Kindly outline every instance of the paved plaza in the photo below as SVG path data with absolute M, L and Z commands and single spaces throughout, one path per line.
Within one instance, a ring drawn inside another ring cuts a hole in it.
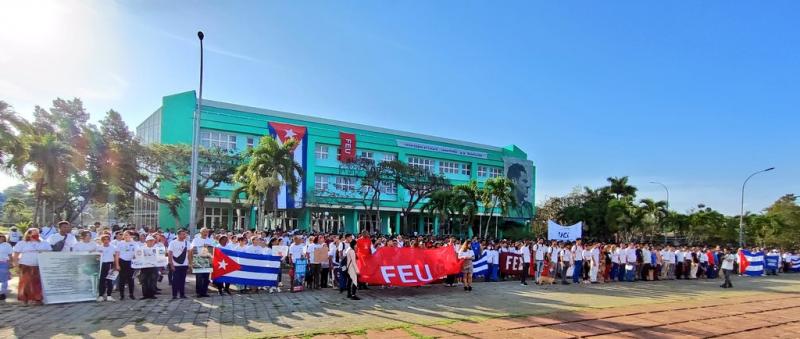
M 558 338 L 583 337 L 633 337 L 648 338 L 736 336 L 758 338 L 780 337 L 800 338 L 800 273 L 775 277 L 736 277 L 733 289 L 719 289 L 720 281 L 673 281 L 559 286 L 522 286 L 516 282 L 478 283 L 472 293 L 439 285 L 419 288 L 371 289 L 360 294 L 363 301 L 350 301 L 333 289 L 296 293 L 220 296 L 172 301 L 165 294 L 159 299 L 100 303 L 92 302 L 34 307 L 25 307 L 10 299 L 1 309 L 0 338 L 82 337 L 87 338 L 123 337 L 132 338 L 237 338 L 334 336 L 344 338 L 470 337 L 475 338 L 517 337 Z M 161 287 L 167 292 L 168 285 L 164 281 Z M 193 283 L 189 283 L 186 291 L 193 290 Z

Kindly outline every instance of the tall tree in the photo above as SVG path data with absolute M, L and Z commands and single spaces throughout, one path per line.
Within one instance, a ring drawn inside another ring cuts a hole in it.
M 273 137 L 265 136 L 261 140 L 259 145 L 246 151 L 244 157 L 245 162 L 237 168 L 233 177 L 234 181 L 242 185 L 233 192 L 232 200 L 237 202 L 243 192 L 247 200 L 258 207 L 259 216 L 258 225 L 259 229 L 263 229 L 264 210 L 268 208 L 275 213 L 277 212 L 277 198 L 281 187 L 285 185 L 289 194 L 293 196 L 297 193 L 303 173 L 302 166 L 294 160 L 293 153 L 294 149 L 297 145 L 297 140 L 289 139 L 281 145 Z
M 409 213 L 419 206 L 421 201 L 429 197 L 435 191 L 449 187 L 449 183 L 444 176 L 437 174 L 426 168 L 409 165 L 397 160 L 386 163 L 393 173 L 396 184 L 403 188 L 406 194 L 404 198 L 406 205 L 400 208 L 403 214 L 403 225 L 408 226 Z
M 622 177 L 612 177 L 606 178 L 610 185 L 606 187 L 607 191 L 616 197 L 614 198 L 620 199 L 624 197 L 635 197 L 637 188 L 633 186 L 628 184 L 628 176 L 624 176 Z
M 478 186 L 477 181 L 472 180 L 466 184 L 461 184 L 454 187 L 455 194 L 454 198 L 456 199 L 454 203 L 460 215 L 466 218 L 461 223 L 467 222 L 466 223 L 471 230 L 475 222 L 475 218 L 479 212 L 480 196 L 481 191 Z
M 495 177 L 487 180 L 481 190 L 481 202 L 484 209 L 484 213 L 488 212 L 488 216 L 485 231 L 483 233 L 479 225 L 478 235 L 480 236 L 487 234 L 496 208 L 501 208 L 501 214 L 507 214 L 510 207 L 516 205 L 516 199 L 513 193 L 514 187 L 514 183 L 509 179 L 505 177 Z M 497 225 L 496 219 L 494 224 Z
M 434 192 L 432 192 L 430 196 L 420 209 L 421 213 L 431 216 L 438 216 L 441 224 L 447 222 L 449 216 L 455 213 L 454 207 L 455 205 L 457 193 L 451 189 L 441 189 Z

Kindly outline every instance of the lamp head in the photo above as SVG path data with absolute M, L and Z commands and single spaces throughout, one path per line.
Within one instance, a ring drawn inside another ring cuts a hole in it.
M 204 33 L 202 31 L 198 31 L 197 35 L 199 39 L 200 40 L 202 41 L 204 37 Z

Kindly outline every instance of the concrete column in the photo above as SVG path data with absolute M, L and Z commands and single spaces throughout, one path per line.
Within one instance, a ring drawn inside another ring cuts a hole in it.
M 436 215 L 434 221 L 434 235 L 438 235 L 437 236 L 440 234 L 440 219 L 438 215 Z

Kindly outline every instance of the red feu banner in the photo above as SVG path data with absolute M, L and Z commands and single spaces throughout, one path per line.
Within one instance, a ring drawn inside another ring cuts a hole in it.
M 500 272 L 507 275 L 521 275 L 523 268 L 523 260 L 522 255 L 514 253 L 505 252 L 499 254 L 499 264 Z
M 340 153 L 339 160 L 345 162 L 354 161 L 356 158 L 356 138 L 355 134 L 347 133 L 340 132 Z
M 452 247 L 448 246 L 432 249 L 381 247 L 373 255 L 363 255 L 358 258 L 359 274 L 359 282 L 378 285 L 409 286 L 418 286 L 428 284 L 452 274 L 457 274 L 461 272 L 461 263 Z

